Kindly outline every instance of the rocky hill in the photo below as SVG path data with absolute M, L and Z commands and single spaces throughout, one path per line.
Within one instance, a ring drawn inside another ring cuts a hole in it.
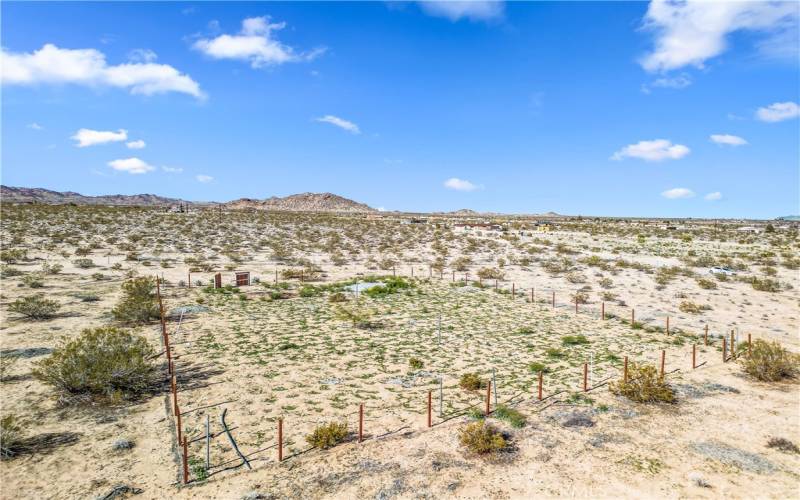
M 173 205 L 191 203 L 183 200 L 158 196 L 153 194 L 88 196 L 73 192 L 61 192 L 40 188 L 32 188 L 0 186 L 0 201 L 12 203 L 68 204 L 72 203 L 81 205 L 154 206 L 169 206 Z
M 313 212 L 331 212 L 364 213 L 378 211 L 366 205 L 331 193 L 304 193 L 281 197 L 272 197 L 261 200 L 244 198 L 229 202 L 225 204 L 225 208 L 242 209 L 250 209 L 284 211 Z

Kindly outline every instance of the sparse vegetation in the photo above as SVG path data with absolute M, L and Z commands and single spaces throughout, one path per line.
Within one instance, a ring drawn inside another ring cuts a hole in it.
M 800 355 L 790 352 L 775 341 L 771 342 L 759 339 L 753 342 L 749 353 L 740 360 L 743 370 L 749 375 L 757 380 L 768 382 L 778 381 L 785 378 L 795 378 L 800 370 Z
M 139 277 L 127 281 L 122 285 L 123 293 L 123 297 L 112 311 L 112 314 L 115 320 L 123 324 L 132 326 L 146 324 L 160 318 L 159 306 L 155 290 L 156 286 L 153 279 L 146 277 Z
M 48 319 L 55 316 L 61 306 L 57 301 L 45 298 L 44 294 L 38 294 L 17 299 L 9 305 L 9 310 L 22 315 L 29 319 L 38 320 Z
M 609 383 L 609 390 L 614 394 L 621 395 L 633 401 L 643 403 L 653 403 L 657 402 L 674 403 L 676 399 L 674 390 L 660 376 L 657 369 L 654 366 L 631 363 L 629 366 L 628 378 L 627 382 L 621 379 L 615 382 Z
M 469 452 L 481 455 L 495 453 L 507 448 L 508 444 L 503 435 L 494 427 L 483 420 L 479 420 L 468 424 L 459 430 L 459 441 Z
M 312 446 L 323 449 L 331 448 L 345 440 L 348 433 L 347 424 L 343 422 L 330 422 L 330 423 L 322 425 L 314 429 L 312 433 L 306 437 L 307 442 Z

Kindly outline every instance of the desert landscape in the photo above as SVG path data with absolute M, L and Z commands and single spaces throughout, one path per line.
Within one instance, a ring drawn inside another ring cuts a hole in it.
M 708 221 L 382 213 L 367 209 L 349 212 L 338 197 L 328 212 L 244 208 L 241 202 L 177 211 L 163 207 L 3 204 L 3 413 L 4 431 L 3 490 L 31 498 L 119 497 L 136 493 L 146 498 L 416 497 L 631 496 L 741 496 L 756 485 L 765 497 L 790 497 L 798 486 L 798 386 L 795 380 L 764 382 L 744 371 L 754 342 L 775 342 L 797 353 L 798 228 L 796 222 Z M 41 363 L 86 329 L 127 325 L 152 350 L 150 381 L 132 394 L 58 390 L 41 370 Z M 628 369 L 650 367 L 669 392 L 668 403 L 637 402 L 618 390 Z M 459 440 L 465 426 L 488 422 L 505 441 L 497 452 L 473 452 Z M 154 315 L 138 318 L 124 317 L 125 283 L 144 282 Z M 317 445 L 306 437 L 332 423 L 342 427 L 332 441 Z M 306 195 L 292 201 L 317 209 L 327 195 Z M 236 273 L 248 279 L 236 286 Z

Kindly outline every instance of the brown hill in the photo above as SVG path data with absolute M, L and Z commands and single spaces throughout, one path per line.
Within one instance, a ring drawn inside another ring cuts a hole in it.
M 281 211 L 316 212 L 335 212 L 358 213 L 376 212 L 376 210 L 364 204 L 330 193 L 304 193 L 281 197 L 272 197 L 262 200 L 243 198 L 226 203 L 224 207 L 236 209 L 251 209 Z
M 183 200 L 158 196 L 153 194 L 119 195 L 86 196 L 75 192 L 61 192 L 40 188 L 32 188 L 0 186 L 0 201 L 12 203 L 68 204 L 72 203 L 82 205 L 110 205 L 151 206 L 166 206 L 191 203 Z

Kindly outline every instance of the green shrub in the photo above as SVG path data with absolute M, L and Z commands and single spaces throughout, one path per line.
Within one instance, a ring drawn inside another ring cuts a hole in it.
M 459 431 L 459 440 L 461 445 L 465 447 L 469 451 L 476 454 L 488 454 L 500 451 L 506 448 L 508 444 L 506 440 L 500 432 L 494 427 L 483 420 L 479 420 L 468 424 Z
M 477 373 L 466 373 L 461 376 L 459 381 L 459 385 L 462 389 L 469 390 L 477 390 L 485 386 L 483 381 Z
M 557 348 L 548 348 L 545 352 L 545 353 L 548 357 L 557 359 L 561 358 L 566 357 L 567 354 L 562 350 Z
M 21 439 L 22 431 L 22 427 L 15 415 L 9 414 L 0 418 L 0 458 L 5 459 L 11 458 L 17 454 Z
M 697 278 L 697 283 L 701 288 L 710 290 L 717 289 L 717 283 L 714 281 L 710 279 L 706 278 L 699 278 L 698 280 Z
M 42 264 L 42 274 L 56 274 L 60 273 L 63 269 L 62 265 L 58 263 L 50 264 L 46 262 Z
M 657 369 L 654 366 L 631 363 L 628 372 L 628 380 L 626 383 L 623 379 L 609 383 L 609 390 L 614 394 L 624 396 L 633 401 L 645 403 L 658 402 L 664 402 L 671 403 L 675 402 L 675 394 L 673 390 L 659 374 Z
M 27 260 L 27 250 L 21 249 L 9 249 L 7 250 L 0 251 L 0 261 L 8 263 L 15 263 L 22 260 Z
M 506 422 L 514 428 L 521 428 L 525 426 L 526 422 L 526 417 L 518 411 L 505 405 L 498 405 L 494 412 L 495 417 Z
M 12 267 L 6 264 L 0 264 L 0 278 L 6 278 L 18 276 L 25 274 L 22 270 Z
M 42 275 L 38 273 L 30 273 L 23 276 L 21 280 L 25 285 L 31 288 L 42 288 L 44 285 L 44 281 Z
M 404 289 L 413 288 L 413 284 L 401 277 L 391 277 L 384 280 L 382 285 L 374 286 L 366 290 L 363 293 L 373 298 L 396 293 Z
M 324 449 L 328 449 L 345 440 L 347 436 L 348 432 L 346 423 L 331 422 L 317 427 L 311 434 L 306 437 L 307 442 L 314 447 Z
M 61 307 L 59 303 L 53 300 L 45 298 L 44 294 L 37 294 L 35 295 L 16 299 L 9 307 L 10 311 L 20 314 L 28 318 L 36 320 L 47 319 L 53 317 Z
M 322 290 L 312 285 L 304 285 L 299 291 L 299 296 L 304 298 L 313 297 L 321 294 Z
M 590 342 L 587 337 L 583 335 L 579 335 L 573 336 L 569 335 L 567 336 L 563 336 L 561 340 L 562 340 L 562 344 L 566 346 L 577 345 L 589 344 Z
M 484 267 L 477 272 L 478 277 L 485 280 L 495 279 L 498 280 L 503 280 L 505 276 L 503 272 L 497 268 L 492 268 Z
M 540 372 L 547 373 L 550 371 L 549 370 L 545 364 L 538 362 L 533 362 L 528 365 L 528 367 L 529 371 L 533 373 L 538 373 Z
M 423 368 L 423 362 L 419 359 L 413 357 L 409 359 L 409 365 L 412 369 L 419 370 Z
M 148 277 L 139 277 L 126 281 L 122 286 L 123 292 L 123 296 L 116 306 L 112 310 L 112 314 L 115 320 L 123 324 L 130 325 L 138 325 L 145 324 L 160 318 L 160 312 L 157 297 L 155 291 L 155 283 L 153 279 Z
M 342 292 L 334 292 L 328 297 L 328 301 L 331 303 L 338 303 L 345 302 L 348 300 L 346 294 Z
M 776 341 L 769 342 L 760 339 L 753 342 L 749 354 L 740 360 L 743 369 L 747 374 L 760 381 L 776 381 L 786 378 L 793 378 L 797 376 L 800 369 L 800 355 L 790 352 L 784 348 Z
M 77 268 L 84 269 L 95 267 L 94 263 L 91 259 L 87 258 L 80 258 L 82 259 L 77 259 L 73 261 L 73 263 Z
M 73 394 L 86 394 L 109 397 L 114 399 L 139 395 L 152 388 L 156 371 L 152 359 L 155 353 L 144 337 L 133 334 L 126 330 L 113 327 L 102 327 L 83 330 L 78 337 L 67 341 L 55 349 L 49 357 L 36 363 L 33 373 L 34 377 L 64 393 Z
M 780 291 L 780 283 L 776 280 L 768 278 L 760 278 L 754 277 L 750 280 L 752 288 L 756 290 L 775 293 Z

